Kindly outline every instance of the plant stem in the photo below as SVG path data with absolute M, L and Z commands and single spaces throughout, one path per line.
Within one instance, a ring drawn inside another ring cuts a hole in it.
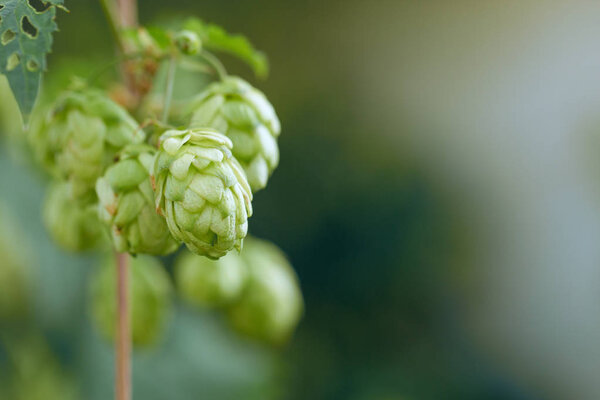
M 129 287 L 128 254 L 116 254 L 117 270 L 117 335 L 115 363 L 115 382 L 116 400 L 131 400 L 132 389 L 131 384 L 131 337 L 129 307 Z M 111 13 L 106 15 L 112 16 L 109 23 L 113 25 L 121 51 L 125 54 L 128 50 L 123 42 L 120 33 L 121 29 L 137 26 L 137 0 L 117 0 L 116 16 L 120 20 L 117 26 L 115 15 Z M 122 63 L 123 78 L 132 93 L 136 93 L 133 87 L 135 81 L 133 76 L 127 69 L 125 63 Z M 110 0 L 101 0 L 105 2 Z
M 124 46 L 119 31 L 120 24 L 117 21 L 115 15 L 114 2 L 111 0 L 100 0 L 101 5 L 110 29 L 111 33 L 114 37 L 120 52 L 123 53 L 125 52 Z
M 138 23 L 138 19 L 137 0 L 117 0 L 118 9 L 118 13 L 120 18 L 120 22 L 122 27 L 137 27 Z
M 176 67 L 176 61 L 175 56 L 171 56 L 169 60 L 164 98 L 163 110 L 161 122 L 168 123 L 168 118 L 172 99 L 174 83 L 175 79 Z
M 115 382 L 116 400 L 131 400 L 131 337 L 130 326 L 129 303 L 129 286 L 128 255 L 125 253 L 115 253 L 117 269 L 116 279 L 117 289 L 117 321 L 115 371 Z
M 225 68 L 218 58 L 216 57 L 211 53 L 205 50 L 203 50 L 200 54 L 212 67 L 215 71 L 221 80 L 222 80 L 228 76 L 227 72 L 226 72 Z

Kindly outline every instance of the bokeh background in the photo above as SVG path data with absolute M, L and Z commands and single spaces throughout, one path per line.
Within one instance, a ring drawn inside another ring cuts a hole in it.
M 298 274 L 306 303 L 305 316 L 289 344 L 276 349 L 233 333 L 215 312 L 198 312 L 178 303 L 162 343 L 134 354 L 135 399 L 342 399 L 347 400 L 495 399 L 600 399 L 600 173 L 600 3 L 589 1 L 506 1 L 212 0 L 144 0 L 140 2 L 141 23 L 169 23 L 179 16 L 195 15 L 246 35 L 269 55 L 272 72 L 268 81 L 250 80 L 268 95 L 282 120 L 281 164 L 266 189 L 255 196 L 251 234 L 274 241 L 287 253 Z M 0 321 L 0 334 L 16 330 L 24 333 L 0 346 L 0 383 L 17 380 L 30 389 L 23 399 L 108 399 L 112 394 L 112 352 L 110 343 L 101 339 L 90 322 L 87 283 L 95 259 L 63 253 L 50 242 L 39 218 L 45 180 L 30 164 L 18 138 L 8 137 L 0 148 L 0 200 L 5 208 L 0 226 L 15 226 L 16 248 L 32 260 L 28 296 L 32 317 L 25 322 Z M 90 0 L 67 1 L 71 14 L 61 13 L 45 93 L 64 86 L 71 71 L 84 75 L 114 55 L 98 2 Z M 229 69 L 252 79 L 250 72 L 232 60 Z

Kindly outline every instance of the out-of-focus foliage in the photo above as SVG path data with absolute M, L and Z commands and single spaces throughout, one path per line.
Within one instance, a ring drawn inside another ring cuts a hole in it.
M 6 376 L 0 375 L 0 398 L 14 400 L 79 400 L 80 398 L 72 375 L 66 373 L 61 366 L 59 361 L 41 336 L 29 333 L 23 337 L 10 337 L 6 340 L 0 340 L 8 356 L 8 370 Z
M 4 204 L 0 203 L 0 253 L 1 257 L 0 266 L 0 321 L 7 319 L 21 319 L 28 315 L 29 311 L 29 303 L 28 292 L 31 288 L 28 275 L 31 273 L 31 264 L 34 257 L 30 251 L 31 245 L 23 234 L 21 229 Z
M 269 67 L 267 59 L 265 54 L 255 49 L 248 39 L 245 36 L 238 34 L 233 35 L 228 33 L 221 27 L 217 25 L 205 22 L 197 18 L 190 18 L 184 25 L 185 29 L 195 33 L 199 36 L 203 46 L 208 49 L 228 53 L 238 58 L 247 63 L 258 77 L 264 78 L 268 75 Z

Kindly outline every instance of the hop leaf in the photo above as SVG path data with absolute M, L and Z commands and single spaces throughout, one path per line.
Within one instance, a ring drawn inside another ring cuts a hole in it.
M 192 252 L 215 259 L 222 257 L 233 248 L 241 249 L 242 241 L 247 233 L 247 219 L 252 213 L 252 193 L 243 171 L 231 153 L 231 141 L 223 135 L 209 128 L 178 131 L 171 130 L 164 133 L 160 139 L 161 144 L 153 169 L 156 206 L 166 218 L 170 230 L 175 238 L 185 243 Z
M 170 309 L 171 294 L 172 290 L 170 279 L 159 261 L 153 257 L 141 255 L 136 257 L 129 257 L 129 267 L 128 265 L 130 300 L 131 330 L 133 344 L 142 346 L 154 344 L 160 337 L 165 328 Z M 114 339 L 115 325 L 117 309 L 116 300 L 116 265 L 113 257 L 107 257 L 92 278 L 91 289 L 91 303 L 92 313 L 97 326 L 103 335 L 110 340 Z
M 46 67 L 46 54 L 50 52 L 52 44 L 52 33 L 58 30 L 55 22 L 56 6 L 62 6 L 64 0 L 52 0 L 46 1 L 47 8 L 43 10 L 35 10 L 28 0 L 0 0 L 0 73 L 6 75 L 22 113 L 27 116 L 33 108 L 39 89 L 42 74 Z
M 294 330 L 300 319 L 303 309 L 302 295 L 298 285 L 298 281 L 293 269 L 280 249 L 266 241 L 250 238 L 246 242 L 241 255 L 246 263 L 248 270 L 248 277 L 246 285 L 240 297 L 228 310 L 228 317 L 234 328 L 247 335 L 276 344 L 284 342 Z
M 234 77 L 229 77 L 221 82 L 216 82 L 212 84 L 192 102 L 190 107 L 193 112 L 190 127 L 211 127 L 225 134 L 233 141 L 233 154 L 243 167 L 253 192 L 265 187 L 269 177 L 278 164 L 279 160 L 279 151 L 276 139 L 280 133 L 280 123 L 273 107 L 262 93 L 240 78 Z
M 154 194 L 152 190 L 149 173 L 154 159 L 155 149 L 143 144 L 126 146 L 119 154 L 117 162 L 109 167 L 103 177 L 99 178 L 96 183 L 96 191 L 99 201 L 99 214 L 102 220 L 108 224 L 115 249 L 120 252 L 139 253 L 158 255 L 165 255 L 174 251 L 178 248 L 179 244 L 172 236 L 163 217 L 157 214 L 154 205 Z
M 221 27 L 217 25 L 208 23 L 196 18 L 190 18 L 184 25 L 184 29 L 188 30 L 197 34 L 206 49 L 224 52 L 232 55 L 247 63 L 258 77 L 265 78 L 268 74 L 269 66 L 265 54 L 255 49 L 248 39 L 242 35 L 232 35 L 228 33 Z
M 247 272 L 244 260 L 238 254 L 231 252 L 218 260 L 212 260 L 185 251 L 176 261 L 175 273 L 177 288 L 184 299 L 192 304 L 204 307 L 220 306 L 230 303 L 240 295 L 245 283 Z
M 94 191 L 96 179 L 101 176 L 105 168 L 112 163 L 116 153 L 126 145 L 143 141 L 145 135 L 136 122 L 123 108 L 108 98 L 102 92 L 94 90 L 67 91 L 47 113 L 41 115 L 32 122 L 29 139 L 37 159 L 57 178 L 67 180 L 71 182 L 75 196 L 82 196 Z
M 97 207 L 94 197 L 81 198 L 73 195 L 72 185 L 66 182 L 56 181 L 50 185 L 45 201 L 43 211 L 43 218 L 46 228 L 56 243 L 66 250 L 74 252 L 93 249 L 98 247 L 104 239 L 98 218 Z

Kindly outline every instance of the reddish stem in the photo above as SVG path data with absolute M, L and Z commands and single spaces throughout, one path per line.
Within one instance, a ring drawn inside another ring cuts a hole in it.
M 117 0 L 118 13 L 120 22 L 122 27 L 136 27 L 138 24 L 138 15 L 137 4 L 136 0 Z
M 117 287 L 117 319 L 115 371 L 116 391 L 116 400 L 131 400 L 131 342 L 130 321 L 129 308 L 128 255 L 125 253 L 116 253 L 117 275 L 116 273 Z

